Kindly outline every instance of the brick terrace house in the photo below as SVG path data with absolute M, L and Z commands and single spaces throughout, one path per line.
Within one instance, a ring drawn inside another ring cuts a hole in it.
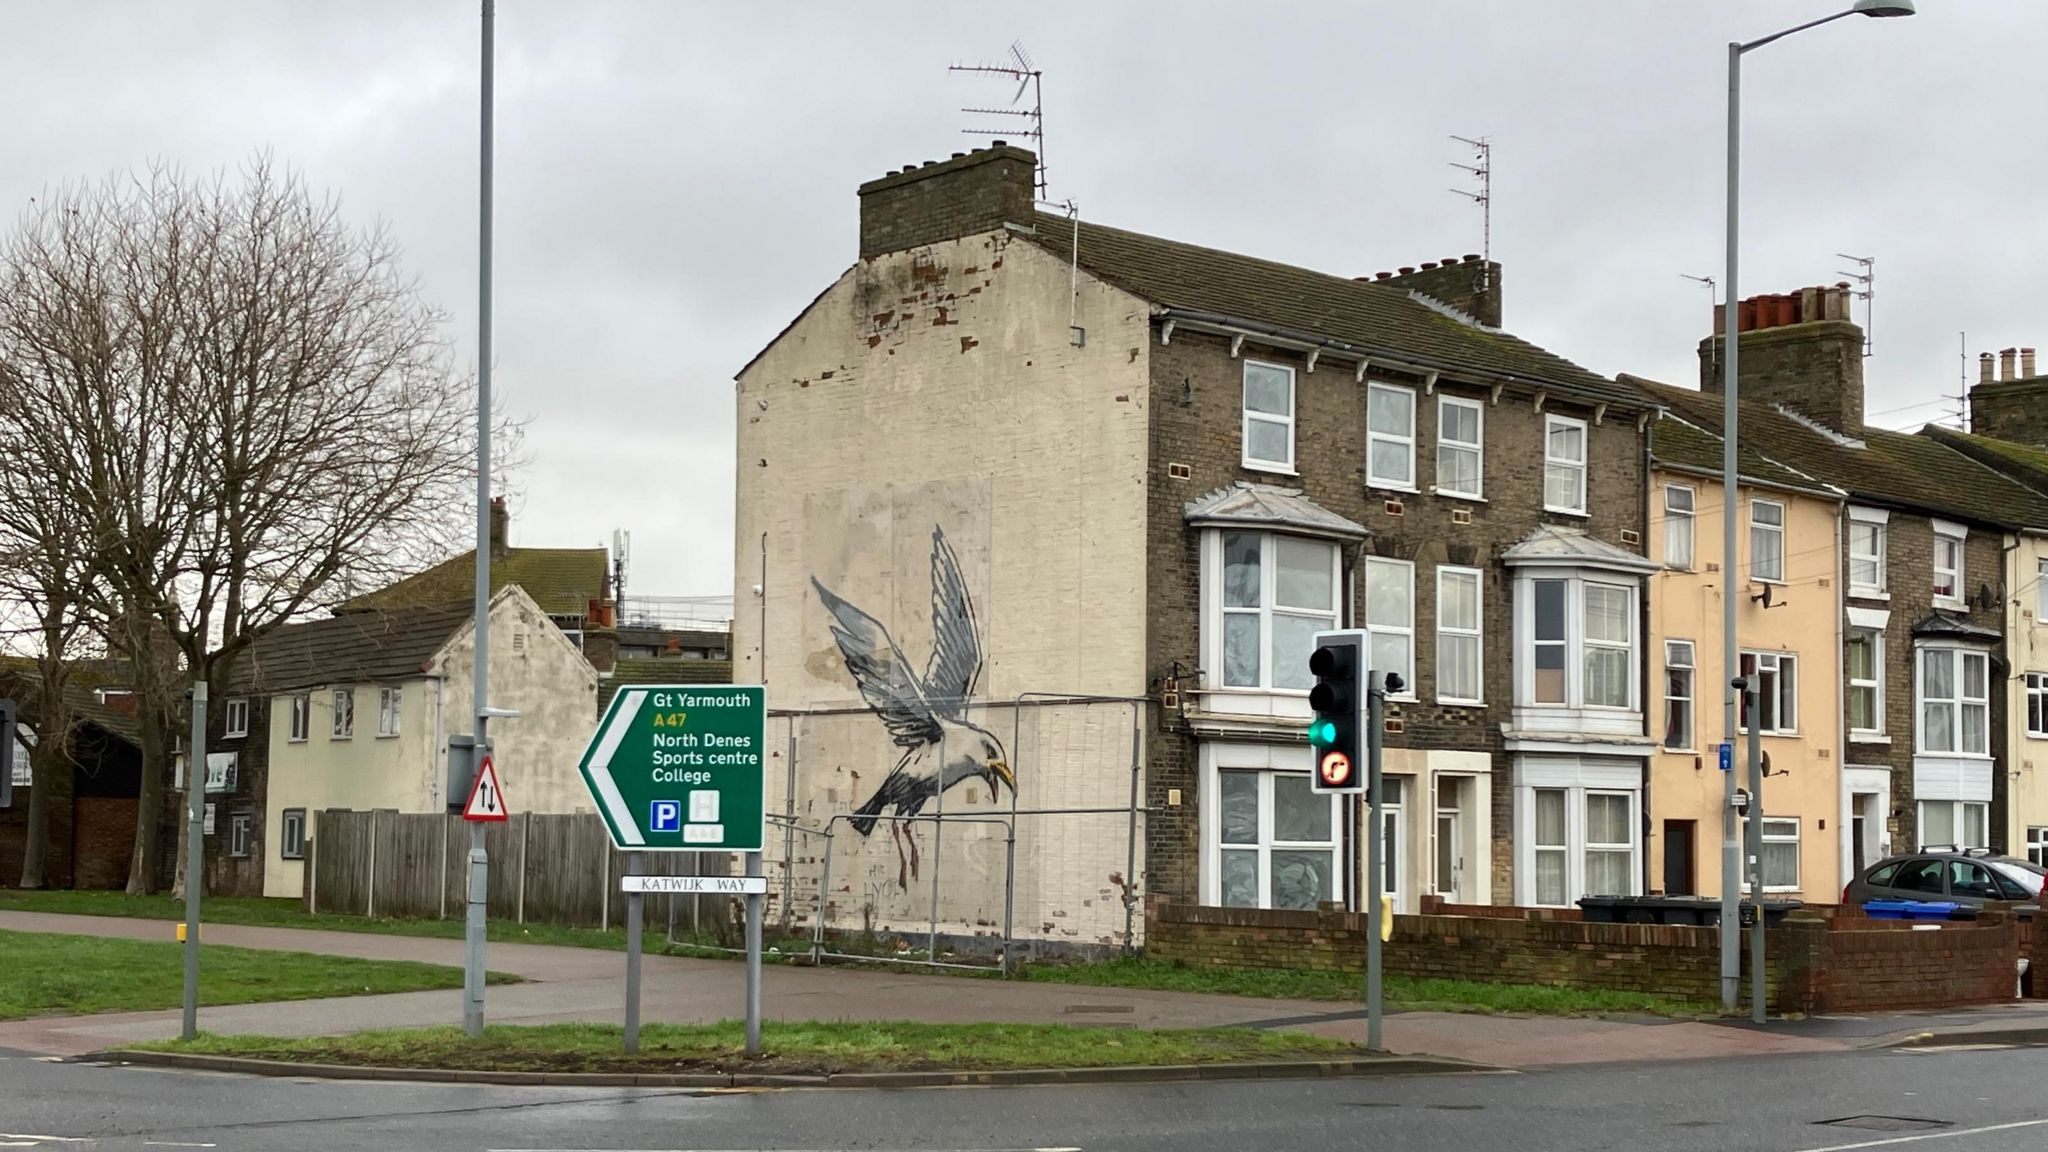
M 49 799 L 45 885 L 52 888 L 117 889 L 126 886 L 134 850 L 141 768 L 133 695 L 120 688 L 128 682 L 128 669 L 117 661 L 82 661 L 66 691 L 66 706 L 73 720 L 67 752 L 72 768 L 68 779 L 53 788 Z M 0 884 L 14 884 L 20 879 L 32 790 L 26 746 L 37 741 L 42 724 L 34 662 L 20 657 L 0 658 L 0 693 L 17 700 L 24 737 L 17 745 L 12 805 L 0 810 Z
M 860 259 L 739 374 L 736 601 L 764 597 L 767 610 L 734 619 L 735 676 L 766 681 L 771 709 L 871 706 L 888 718 L 928 644 L 945 649 L 937 606 L 967 588 L 983 669 L 968 682 L 977 700 L 1043 690 L 1144 700 L 1145 889 L 1178 901 L 1288 908 L 1357 900 L 1359 807 L 1310 794 L 1306 738 L 1309 637 L 1319 628 L 1369 626 L 1376 663 L 1408 684 L 1387 714 L 1388 885 L 1404 908 L 1433 892 L 1461 901 L 1567 904 L 1583 893 L 1643 890 L 1643 787 L 1651 744 L 1644 721 L 1645 425 L 1655 406 L 1640 393 L 1500 331 L 1500 269 L 1467 257 L 1375 277 L 1341 277 L 1035 211 L 1032 154 L 1000 145 L 886 176 L 861 186 Z M 901 750 L 872 733 L 802 750 L 789 809 L 818 819 L 868 803 Z M 1026 804 L 1076 805 L 1119 778 L 1096 763 L 1041 761 L 1017 782 Z M 1060 847 L 1079 906 L 1123 867 L 1121 840 Z M 972 779 L 947 809 L 977 802 Z
M 1840 734 L 1826 736 L 1830 748 L 1846 748 L 1840 774 L 1848 799 L 1852 866 L 1859 867 L 1886 851 L 1955 843 L 2007 849 L 2010 778 L 2007 701 L 1993 689 L 2006 670 L 2006 537 L 2048 526 L 2048 499 L 1931 437 L 1873 428 L 1864 422 L 1863 334 L 1847 317 L 1841 287 L 1746 299 L 1739 305 L 1742 444 L 1846 496 L 1834 541 L 1787 541 L 1787 557 L 1820 547 L 1837 555 L 1839 579 L 1828 577 L 1841 603 L 1843 650 Z M 1722 422 L 1720 337 L 1713 334 L 1700 343 L 1702 392 L 1668 388 L 1657 395 L 1685 419 L 1718 435 Z M 1771 643 L 1768 624 L 1743 637 L 1744 646 Z

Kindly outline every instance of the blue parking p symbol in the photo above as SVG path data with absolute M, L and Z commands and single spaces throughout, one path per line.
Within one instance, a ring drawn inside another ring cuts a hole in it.
M 680 802 L 675 800 L 655 800 L 650 803 L 650 830 L 655 833 L 676 832 L 680 830 L 682 810 Z

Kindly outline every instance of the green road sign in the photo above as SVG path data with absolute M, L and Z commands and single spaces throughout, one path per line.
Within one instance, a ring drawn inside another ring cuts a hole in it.
M 762 852 L 765 839 L 765 697 L 761 685 L 632 685 L 617 692 L 579 767 L 616 847 L 623 850 Z

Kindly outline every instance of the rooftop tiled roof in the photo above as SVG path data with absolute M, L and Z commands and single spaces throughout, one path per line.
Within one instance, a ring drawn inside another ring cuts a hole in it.
M 1718 434 L 1688 420 L 1675 411 L 1666 411 L 1650 425 L 1651 452 L 1653 463 L 1699 473 L 1720 474 L 1723 469 L 1723 440 Z M 1753 447 L 1738 444 L 1738 469 L 1743 480 L 1771 486 L 1833 496 L 1838 495 L 1821 481 L 1760 454 Z M 1623 375 L 1622 381 L 1640 385 L 1654 399 L 1668 386 Z
M 555 549 L 514 547 L 493 558 L 490 575 L 493 596 L 509 584 L 518 584 L 549 616 L 583 616 L 591 603 L 605 595 L 609 557 L 605 549 Z M 473 549 L 386 587 L 350 600 L 335 608 L 338 613 L 366 610 L 442 606 L 469 601 L 474 593 L 475 553 Z
M 1848 435 L 1825 431 L 1804 419 L 1759 402 L 1741 402 L 1740 446 L 1767 460 L 1841 490 L 1857 500 L 1983 524 L 2010 527 L 2048 528 L 2048 494 L 2034 491 L 1932 437 L 1866 427 Z M 1625 376 L 1622 380 L 1716 437 L 1722 426 L 1722 397 Z
M 1371 535 L 1370 530 L 1303 497 L 1299 490 L 1241 481 L 1188 502 L 1184 509 L 1186 522 L 1193 525 L 1281 526 L 1320 535 L 1350 540 L 1361 540 Z
M 1407 288 L 1379 284 L 1085 222 L 1079 224 L 1078 261 L 1081 267 L 1103 280 L 1158 305 L 1210 313 L 1328 339 L 1432 367 L 1506 376 L 1578 392 L 1597 401 L 1635 406 L 1643 402 L 1636 392 L 1523 340 L 1457 319 L 1414 298 Z M 1065 260 L 1075 255 L 1074 222 L 1062 215 L 1038 214 L 1034 241 Z
M 470 605 L 354 611 L 332 617 L 283 626 L 257 640 L 238 660 L 230 682 L 236 691 L 275 693 L 335 683 L 354 683 L 406 679 L 420 675 L 451 636 L 473 618 Z
M 63 694 L 67 707 L 77 721 L 90 724 L 131 745 L 139 744 L 139 732 L 136 716 L 102 700 L 100 689 L 125 689 L 131 682 L 124 662 L 108 660 L 81 660 L 74 662 Z M 0 691 L 14 694 L 21 706 L 21 719 L 33 729 L 36 717 L 35 698 L 39 676 L 35 660 L 27 657 L 0 656 Z
M 1934 425 L 1924 426 L 1919 434 L 1935 440 L 1973 458 L 1985 466 L 1996 470 L 2044 495 L 2048 495 L 2048 449 L 1989 437 L 1965 433 Z
M 621 687 L 646 684 L 730 684 L 733 664 L 728 660 L 701 660 L 666 658 L 622 658 L 617 661 L 610 677 L 599 681 L 597 705 L 601 716 Z
M 1653 571 L 1661 567 L 1646 556 L 1603 541 L 1580 529 L 1545 524 L 1538 527 L 1522 540 L 1502 553 L 1502 561 L 1510 566 L 1533 564 L 1580 564 L 1637 571 Z

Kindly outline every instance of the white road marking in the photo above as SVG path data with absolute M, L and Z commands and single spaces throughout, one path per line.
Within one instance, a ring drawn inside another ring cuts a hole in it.
M 192 1142 L 155 1141 L 145 1141 L 146 1146 L 186 1148 L 214 1148 L 218 1146 L 214 1143 Z
M 24 1134 L 0 1133 L 0 1147 L 36 1147 L 46 1144 L 82 1144 L 94 1142 L 88 1138 L 70 1138 L 55 1136 Z
M 698 1149 L 627 1149 L 551 1148 L 493 1148 L 485 1152 L 845 1152 L 845 1150 L 782 1150 L 748 1149 L 708 1150 Z M 1079 1147 L 1042 1147 L 1037 1148 L 983 1149 L 961 1149 L 956 1152 L 1085 1152 Z
M 1939 1131 L 1853 1143 L 1822 1146 L 1800 1150 L 1800 1152 L 1851 1152 L 1855 1150 L 1897 1146 L 1967 1136 L 2023 1129 L 2048 1125 L 2048 1119 L 2035 1119 L 1974 1128 Z

